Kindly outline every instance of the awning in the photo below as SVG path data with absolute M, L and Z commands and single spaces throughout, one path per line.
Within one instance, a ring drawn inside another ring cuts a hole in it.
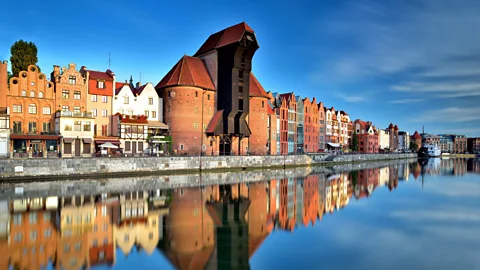
M 111 148 L 116 149 L 119 147 L 109 142 L 108 142 L 100 145 L 98 146 L 101 148 Z
M 120 143 L 119 138 L 117 137 L 95 137 L 94 140 L 95 144 L 102 144 L 108 142 L 119 145 Z
M 63 142 L 66 143 L 72 143 L 74 140 L 74 138 L 63 138 Z
M 10 134 L 10 139 L 14 139 L 31 140 L 59 140 L 61 136 L 57 135 L 38 135 L 20 134 Z
M 92 138 L 83 138 L 83 142 L 87 144 L 91 144 L 92 142 Z
M 169 127 L 165 124 L 159 121 L 149 121 L 148 124 L 148 128 L 155 129 L 168 129 Z
M 340 144 L 336 143 L 332 143 L 328 142 L 326 143 L 332 147 L 337 148 L 341 147 L 340 146 Z

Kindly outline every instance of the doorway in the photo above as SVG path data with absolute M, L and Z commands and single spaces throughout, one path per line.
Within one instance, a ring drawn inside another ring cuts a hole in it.
M 75 139 L 75 155 L 76 157 L 80 157 L 81 155 L 81 140 L 79 139 Z

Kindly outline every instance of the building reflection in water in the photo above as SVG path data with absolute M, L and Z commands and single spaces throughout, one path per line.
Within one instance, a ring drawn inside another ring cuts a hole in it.
M 480 161 L 476 159 L 432 159 L 422 168 L 419 163 L 404 164 L 333 174 L 312 174 L 305 177 L 288 177 L 261 182 L 182 188 L 167 190 L 139 190 L 113 194 L 80 195 L 68 197 L 26 198 L 9 201 L 0 201 L 0 269 L 79 269 L 102 265 L 116 265 L 116 256 L 127 256 L 133 252 L 144 252 L 151 256 L 157 248 L 176 269 L 249 269 L 249 260 L 267 237 L 275 230 L 292 231 L 299 227 L 313 225 L 322 220 L 325 213 L 333 214 L 348 205 L 353 196 L 357 200 L 368 198 L 378 187 L 385 187 L 392 191 L 398 188 L 398 181 L 408 181 L 411 174 L 416 181 L 424 173 L 432 175 L 462 175 L 468 172 L 480 173 Z

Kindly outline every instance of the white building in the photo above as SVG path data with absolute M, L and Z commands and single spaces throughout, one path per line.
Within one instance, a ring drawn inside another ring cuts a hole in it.
M 401 131 L 399 131 L 398 135 L 399 133 L 398 148 L 396 149 L 401 150 L 408 150 L 410 145 L 410 136 L 409 132 Z
M 88 112 L 57 111 L 55 115 L 55 133 L 62 136 L 60 146 L 60 150 L 62 153 L 62 157 L 91 157 L 93 152 L 94 120 L 92 113 Z
M 135 88 L 130 82 L 130 84 L 126 82 L 123 85 L 115 90 L 115 96 L 113 104 L 113 114 L 119 113 L 130 116 L 137 115 L 145 115 L 148 121 L 156 121 L 163 122 L 163 99 L 159 97 L 152 83 L 147 83 L 141 86 L 138 82 Z
M 379 129 L 379 148 L 382 150 L 391 148 L 390 147 L 390 138 L 389 131 L 383 129 Z

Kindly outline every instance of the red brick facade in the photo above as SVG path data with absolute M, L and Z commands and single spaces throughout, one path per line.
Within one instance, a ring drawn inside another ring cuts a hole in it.
M 376 129 L 371 122 L 365 122 L 358 119 L 354 121 L 354 126 L 358 140 L 359 152 L 364 153 L 378 153 L 379 149 L 379 140 L 378 133 Z

